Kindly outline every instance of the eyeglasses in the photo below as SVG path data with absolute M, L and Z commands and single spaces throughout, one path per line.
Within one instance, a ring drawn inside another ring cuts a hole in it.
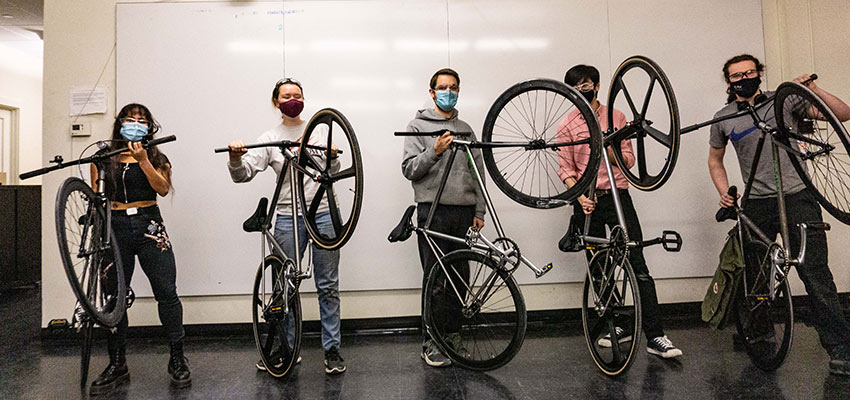
M 280 86 L 284 84 L 294 84 L 300 88 L 302 84 L 298 81 L 294 79 L 290 78 L 284 78 L 277 81 L 276 86 Z
M 455 84 L 451 85 L 444 85 L 436 86 L 433 90 L 437 91 L 448 90 L 446 89 L 456 92 L 460 91 L 459 90 L 459 86 Z
M 145 125 L 149 125 L 149 121 L 143 118 L 137 119 L 130 117 L 126 117 L 121 119 L 122 124 L 123 123 L 137 123 Z
M 746 71 L 737 73 L 731 74 L 729 76 L 730 81 L 736 81 L 744 78 L 748 78 L 757 76 L 759 71 L 756 69 L 751 69 Z
M 588 91 L 594 89 L 595 85 L 591 82 L 585 82 L 585 83 L 578 85 L 573 86 L 578 90 L 581 91 Z

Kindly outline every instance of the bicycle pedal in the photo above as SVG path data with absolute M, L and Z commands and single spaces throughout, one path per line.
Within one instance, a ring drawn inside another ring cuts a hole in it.
M 539 278 L 546 274 L 548 272 L 553 268 L 553 263 L 550 262 L 545 266 L 538 272 L 535 273 L 537 279 L 538 278 Z

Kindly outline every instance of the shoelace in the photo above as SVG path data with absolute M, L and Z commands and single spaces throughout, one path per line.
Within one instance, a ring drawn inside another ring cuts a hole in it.
M 658 337 L 654 339 L 655 342 L 660 345 L 660 347 L 666 348 L 670 348 L 675 347 L 669 339 L 665 336 Z

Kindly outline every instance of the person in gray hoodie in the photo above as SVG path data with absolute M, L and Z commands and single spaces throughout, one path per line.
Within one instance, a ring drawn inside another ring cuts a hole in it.
M 403 175 L 411 182 L 414 192 L 414 200 L 417 204 L 417 226 L 424 226 L 438 190 L 443 171 L 448 161 L 447 153 L 454 138 L 450 132 L 470 132 L 463 139 L 476 140 L 472 129 L 467 123 L 459 119 L 456 104 L 460 87 L 459 75 L 453 69 L 445 68 L 438 71 L 431 77 L 429 93 L 435 104 L 433 108 L 419 110 L 406 129 L 411 132 L 425 132 L 446 131 L 438 137 L 424 136 L 409 136 L 405 138 L 402 166 Z M 430 229 L 457 237 L 465 237 L 468 228 L 480 229 L 484 226 L 485 202 L 466 156 L 458 155 L 454 159 L 449 176 L 434 214 Z M 434 344 L 423 327 L 424 339 L 421 356 L 427 365 L 434 367 L 448 366 L 452 363 Z M 424 237 L 418 236 L 419 255 L 423 270 L 423 290 L 430 268 L 438 261 Z M 459 332 L 462 315 L 459 308 L 445 316 L 445 321 L 435 321 L 436 324 L 443 324 L 448 332 Z M 451 242 L 436 240 L 437 245 L 446 253 L 465 247 Z M 479 172 L 484 172 L 483 158 L 480 149 L 473 149 L 472 154 Z

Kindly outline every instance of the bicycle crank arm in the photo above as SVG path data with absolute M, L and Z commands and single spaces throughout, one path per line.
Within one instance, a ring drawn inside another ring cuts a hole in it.
M 541 269 L 532 268 L 533 272 L 534 271 L 536 279 L 541 277 L 550 271 L 553 267 L 553 263 L 550 262 Z
M 789 260 L 789 263 L 796 265 L 803 265 L 805 261 L 805 256 L 807 245 L 807 234 L 811 231 L 819 231 L 824 232 L 830 230 L 831 228 L 830 224 L 825 222 L 809 222 L 797 224 L 800 230 L 800 248 L 796 260 Z

